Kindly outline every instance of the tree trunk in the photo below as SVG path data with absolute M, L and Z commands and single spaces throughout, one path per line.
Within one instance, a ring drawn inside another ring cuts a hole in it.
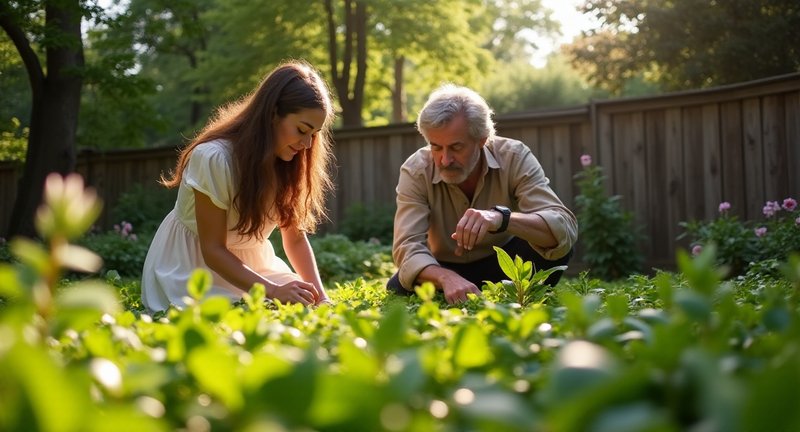
M 325 0 L 325 7 L 327 16 L 328 38 L 328 50 L 331 67 L 332 79 L 342 110 L 342 120 L 343 126 L 361 126 L 363 122 L 362 112 L 363 106 L 363 98 L 367 69 L 367 45 L 368 19 L 366 5 L 363 1 L 355 0 L 344 0 L 344 42 L 342 52 L 342 65 L 339 69 L 339 52 L 335 14 L 332 0 Z M 355 79 L 351 81 L 354 53 L 355 55 Z
M 406 121 L 406 97 L 403 85 L 403 76 L 405 60 L 404 56 L 400 55 L 394 59 L 394 87 L 392 91 L 392 121 L 395 123 L 401 123 Z
M 17 195 L 12 212 L 7 237 L 18 235 L 33 237 L 35 233 L 34 221 L 36 211 L 42 200 L 45 177 L 52 172 L 64 174 L 74 171 L 76 159 L 76 135 L 82 83 L 81 71 L 84 65 L 83 49 L 81 37 L 81 16 L 79 0 L 59 1 L 50 0 L 45 6 L 45 20 L 49 35 L 56 42 L 45 47 L 47 70 L 46 77 L 38 61 L 25 61 L 31 83 L 33 96 L 27 154 L 22 176 L 18 183 Z M 20 54 L 24 58 L 32 53 L 27 39 L 20 43 L 12 37 Z M 8 34 L 10 29 L 3 25 Z

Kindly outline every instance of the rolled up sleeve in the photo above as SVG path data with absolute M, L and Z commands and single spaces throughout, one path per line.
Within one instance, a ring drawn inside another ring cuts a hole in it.
M 556 246 L 549 248 L 544 248 L 534 244 L 530 244 L 542 257 L 548 260 L 553 260 L 563 257 L 570 251 L 577 240 L 578 232 L 578 226 L 576 217 L 561 201 L 550 187 L 549 182 L 541 165 L 529 150 L 519 160 L 519 166 L 516 172 L 521 173 L 514 185 L 514 194 L 516 198 L 521 212 L 537 214 L 543 218 L 558 242 Z

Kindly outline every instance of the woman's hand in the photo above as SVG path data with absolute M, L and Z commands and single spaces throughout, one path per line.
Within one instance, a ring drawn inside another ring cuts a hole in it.
M 316 304 L 316 306 L 321 306 L 326 304 L 332 306 L 335 304 L 332 301 L 327 295 L 322 295 L 318 300 Z
M 277 299 L 284 303 L 300 303 L 306 306 L 310 305 L 317 304 L 320 296 L 315 286 L 310 283 L 298 280 L 293 280 L 283 284 L 273 284 L 267 290 L 267 296 L 273 299 Z

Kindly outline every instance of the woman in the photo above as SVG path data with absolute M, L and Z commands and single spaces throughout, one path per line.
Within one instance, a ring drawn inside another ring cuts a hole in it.
M 183 297 L 187 295 L 187 282 L 194 268 L 204 267 L 212 271 L 213 285 L 210 295 L 222 295 L 236 301 L 256 283 L 264 284 L 268 297 L 282 301 L 314 305 L 329 301 L 320 278 L 314 255 L 305 233 L 313 231 L 324 213 L 325 194 L 332 189 L 329 168 L 333 158 L 329 131 L 334 115 L 329 90 L 317 72 L 304 62 L 291 62 L 279 66 L 266 77 L 252 94 L 237 102 L 221 108 L 198 135 L 181 153 L 172 177 L 160 179 L 166 187 L 179 189 L 176 206 L 165 218 L 155 235 L 144 263 L 142 285 L 142 302 L 151 311 L 165 310 L 171 305 L 184 306 Z M 284 250 L 296 274 L 276 255 L 268 239 L 275 227 L 280 229 Z

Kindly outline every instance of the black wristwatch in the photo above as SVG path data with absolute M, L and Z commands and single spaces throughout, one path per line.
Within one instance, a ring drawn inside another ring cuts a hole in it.
M 502 214 L 502 219 L 501 226 L 497 230 L 493 231 L 489 231 L 489 233 L 493 234 L 505 232 L 509 224 L 511 214 L 511 210 L 507 207 L 499 205 L 494 205 L 492 209 Z

